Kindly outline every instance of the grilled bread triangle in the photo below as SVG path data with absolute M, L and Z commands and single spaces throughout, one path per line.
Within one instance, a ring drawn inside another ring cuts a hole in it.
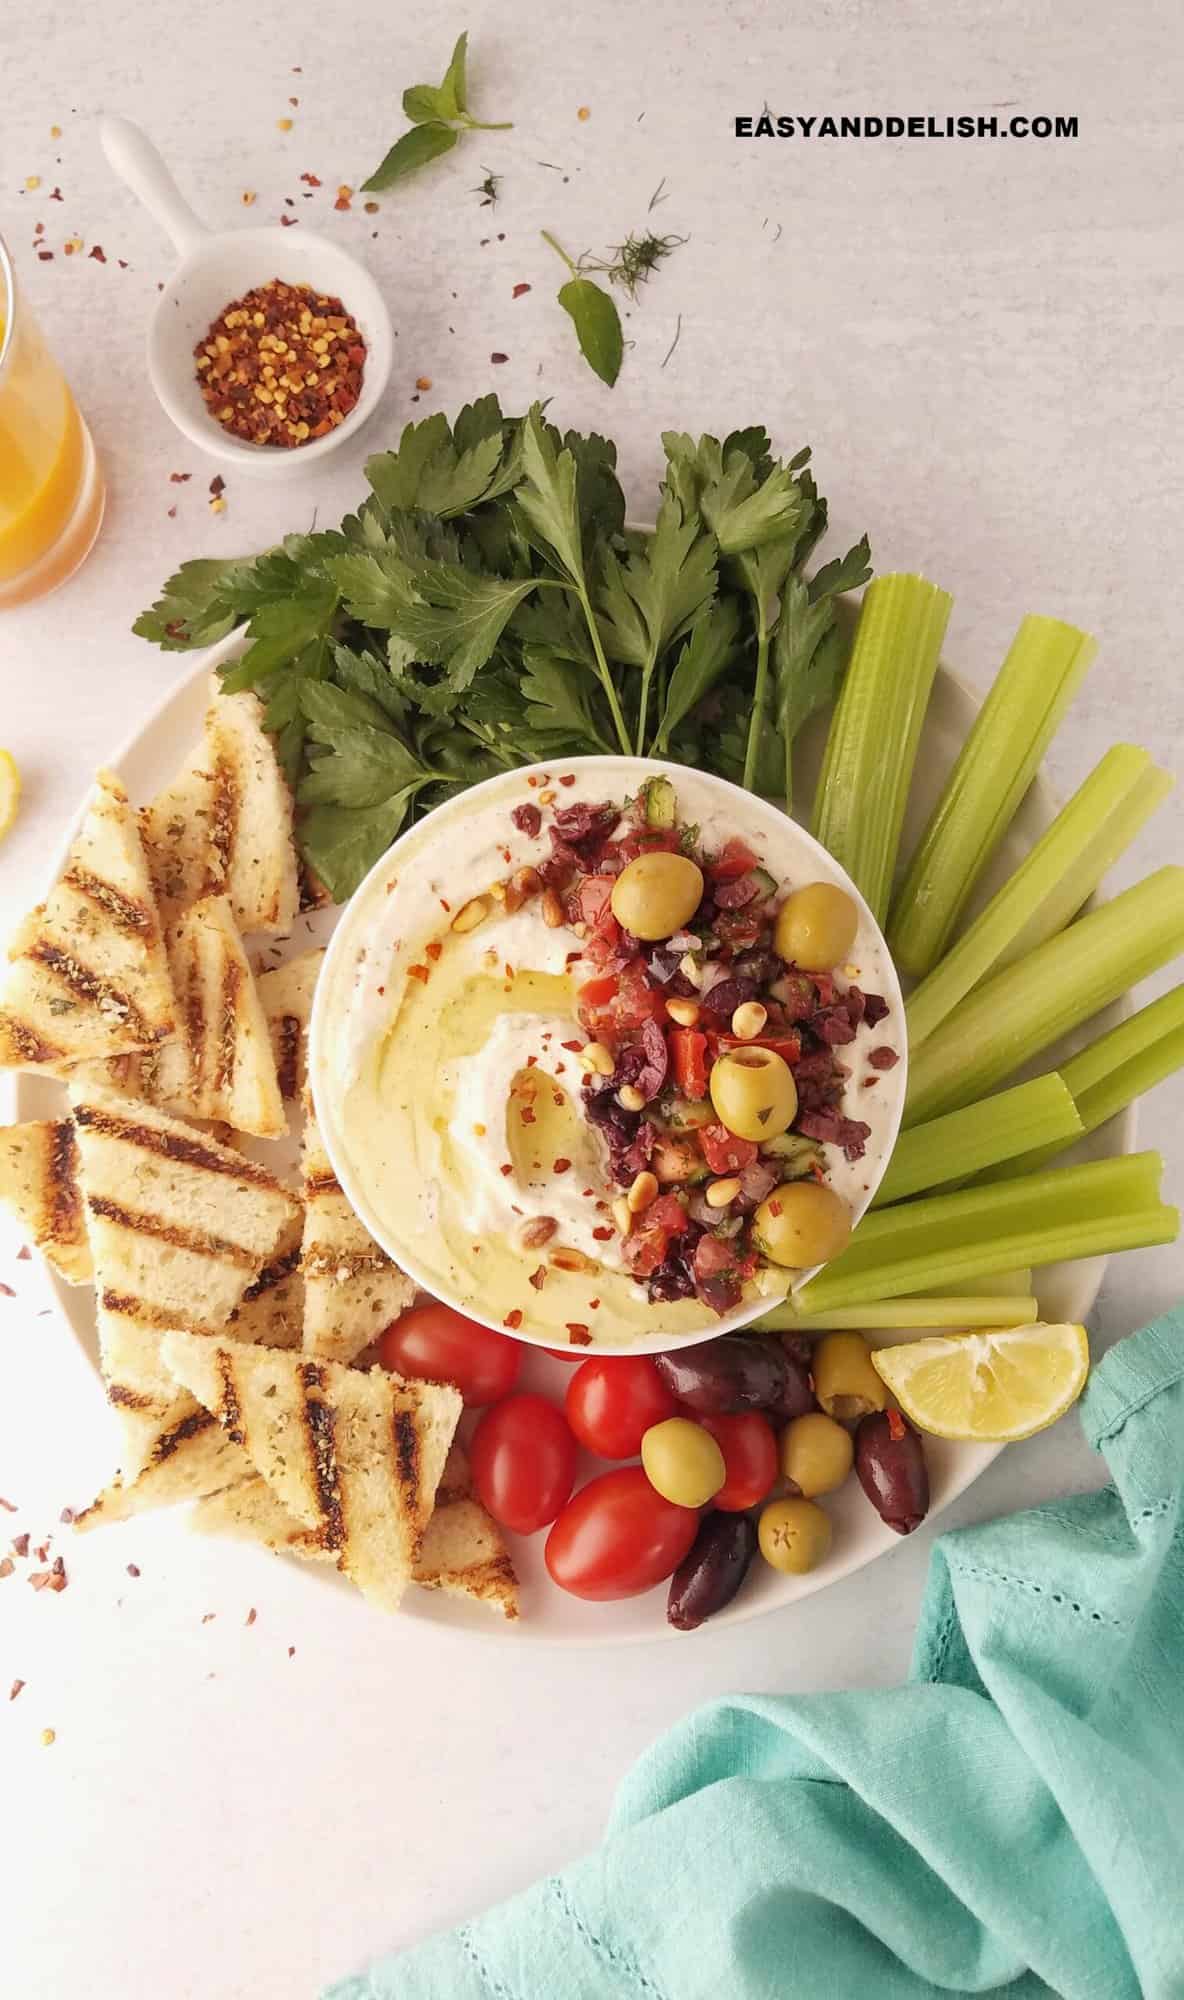
M 0 1129 L 0 1198 L 52 1267 L 70 1284 L 88 1284 L 93 1274 L 83 1206 L 77 1175 L 77 1144 L 71 1119 L 39 1120 Z
M 303 1255 L 305 1294 L 304 1351 L 347 1363 L 364 1350 L 390 1322 L 398 1317 L 414 1298 L 415 1285 L 382 1250 L 358 1219 L 339 1185 L 310 1110 L 305 1127 L 302 1162 L 305 1221 Z
M 163 1358 L 180 1383 L 216 1415 L 233 1440 L 241 1444 L 286 1511 L 317 1536 L 371 1603 L 394 1610 L 419 1558 L 438 1485 L 462 1406 L 458 1392 L 446 1386 L 403 1382 L 378 1368 L 363 1373 L 327 1361 L 175 1332 L 162 1342 Z
M 178 1326 L 211 1334 L 220 1332 L 250 1285 L 283 1245 L 289 1249 L 301 1215 L 299 1202 L 253 1162 L 152 1108 L 76 1080 L 72 1100 L 97 1297 L 100 1352 L 110 1400 L 120 1411 L 125 1431 L 124 1480 L 131 1480 L 147 1463 L 158 1438 L 194 1412 L 160 1359 L 161 1333 Z
M 80 1532 L 125 1520 L 145 1512 L 215 1493 L 232 1482 L 247 1479 L 253 1470 L 242 1449 L 229 1438 L 209 1412 L 190 1397 L 188 1413 L 168 1429 L 160 1432 L 142 1470 L 128 1482 L 118 1478 L 100 1493 L 88 1508 L 74 1517 L 73 1527 Z
M 157 1051 L 116 1057 L 87 1072 L 101 1082 L 182 1117 L 225 1122 L 232 1130 L 268 1139 L 287 1133 L 268 1026 L 227 897 L 210 895 L 193 904 L 169 930 L 166 939 L 181 1033 Z
M 300 1262 L 300 1229 L 297 1225 L 281 1243 L 274 1257 L 248 1286 L 224 1329 L 228 1337 L 245 1343 L 283 1349 L 299 1348 L 302 1342 L 304 1311 L 304 1290 Z
M 136 820 L 119 779 L 109 772 L 101 772 L 64 868 L 45 903 L 24 919 L 10 948 L 11 965 L 0 998 L 0 1066 L 57 1071 L 77 1061 L 159 1046 L 176 1032 L 176 1010 L 157 905 Z
M 482 1603 L 509 1620 L 519 1616 L 517 1577 L 499 1529 L 477 1500 L 461 1495 L 448 1498 L 442 1490 L 424 1536 L 421 1554 L 411 1573 L 414 1583 Z M 190 1523 L 197 1531 L 258 1541 L 275 1551 L 313 1560 L 332 1561 L 322 1530 L 304 1527 L 282 1505 L 264 1479 L 256 1478 L 223 1487 L 200 1501 Z
M 177 779 L 146 808 L 141 820 L 154 879 L 169 921 L 192 902 L 210 894 L 228 895 L 237 926 L 244 933 L 287 931 L 297 915 L 300 903 L 291 794 L 264 726 L 262 706 L 252 693 L 224 695 L 215 684 L 199 750 Z
M 271 1037 L 274 1060 L 282 1098 L 289 1099 L 300 1097 L 306 1085 L 308 1030 L 316 984 L 325 955 L 324 949 L 306 952 L 273 969 L 257 975 L 256 986 Z

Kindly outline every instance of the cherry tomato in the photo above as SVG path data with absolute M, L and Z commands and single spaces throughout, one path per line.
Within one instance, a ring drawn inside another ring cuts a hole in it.
M 435 1301 L 412 1307 L 385 1329 L 378 1342 L 379 1359 L 384 1367 L 403 1376 L 453 1384 L 459 1389 L 466 1404 L 474 1407 L 499 1401 L 513 1389 L 520 1373 L 524 1351 L 521 1344 L 466 1317 L 444 1304 Z
M 689 1552 L 699 1526 L 699 1511 L 669 1502 L 654 1490 L 640 1465 L 618 1468 L 593 1479 L 569 1500 L 552 1527 L 545 1546 L 546 1565 L 554 1582 L 570 1593 L 586 1600 L 605 1601 L 641 1594 L 670 1576 Z
M 537 1394 L 513 1394 L 487 1411 L 476 1427 L 469 1449 L 472 1477 L 477 1496 L 495 1519 L 514 1532 L 530 1534 L 554 1520 L 572 1490 L 577 1460 L 577 1442 L 558 1407 Z
M 745 1511 L 765 1498 L 778 1476 L 778 1454 L 776 1434 L 768 1420 L 757 1411 L 730 1415 L 704 1415 L 695 1411 L 695 1418 L 718 1443 L 725 1459 L 726 1483 L 714 1496 L 712 1506 L 727 1511 Z
M 548 1355 L 570 1365 L 577 1365 L 582 1364 L 586 1357 L 586 1351 L 576 1346 L 557 1349 L 548 1347 L 543 1350 Z
M 643 1434 L 650 1426 L 676 1414 L 678 1406 L 649 1356 L 587 1358 L 568 1383 L 564 1405 L 567 1420 L 578 1441 L 592 1452 L 611 1460 L 637 1457 Z

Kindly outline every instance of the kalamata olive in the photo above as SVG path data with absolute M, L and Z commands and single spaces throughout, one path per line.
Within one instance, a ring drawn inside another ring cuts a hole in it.
M 765 1406 L 769 1415 L 778 1423 L 787 1423 L 800 1416 L 815 1410 L 817 1406 L 811 1369 L 809 1360 L 785 1349 L 787 1366 L 783 1390 L 776 1402 Z
M 690 1632 L 732 1600 L 748 1572 L 757 1546 L 757 1527 L 748 1514 L 714 1511 L 704 1516 L 691 1549 L 672 1577 L 668 1602 L 667 1620 L 678 1630 Z
M 731 1414 L 750 1409 L 766 1410 L 783 1419 L 800 1411 L 786 1409 L 787 1401 L 798 1403 L 802 1392 L 799 1377 L 804 1376 L 808 1393 L 809 1375 L 800 1363 L 792 1363 L 784 1347 L 775 1339 L 737 1333 L 708 1340 L 690 1348 L 655 1354 L 655 1366 L 679 1402 L 691 1410 L 709 1414 Z M 803 1408 L 814 1407 L 811 1393 Z
M 866 1415 L 858 1425 L 855 1442 L 855 1467 L 862 1488 L 887 1525 L 901 1535 L 913 1532 L 925 1517 L 929 1506 L 929 1482 L 922 1444 L 918 1433 L 897 1410 Z

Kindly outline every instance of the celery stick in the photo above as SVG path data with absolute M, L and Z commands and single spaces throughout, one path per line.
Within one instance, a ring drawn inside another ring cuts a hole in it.
M 781 1304 L 754 1324 L 761 1330 L 821 1332 L 846 1329 L 889 1330 L 918 1328 L 967 1329 L 974 1327 L 1008 1327 L 1031 1324 L 1040 1318 L 1038 1301 L 1032 1294 L 981 1295 L 968 1292 L 962 1294 L 932 1295 L 882 1300 L 800 1316 L 789 1304 Z
M 1079 920 L 968 995 L 939 1028 L 911 1052 L 904 1123 L 911 1126 L 970 1103 L 1017 1070 L 1033 1056 L 1119 997 L 1125 990 L 1184 950 L 1184 867 L 1166 867 Z
M 1074 1098 L 1084 1134 L 1093 1131 L 1184 1064 L 1184 987 L 1178 987 L 1102 1036 L 1061 1066 L 1060 1075 Z M 1063 1149 L 1060 1144 L 1050 1143 L 997 1165 L 978 1177 L 982 1181 L 993 1181 L 1036 1170 Z
M 999 1264 L 1008 1267 L 1025 1258 L 1038 1265 L 1172 1242 L 1178 1234 L 1180 1217 L 1177 1209 L 1154 1203 L 1146 1208 L 1099 1215 L 1048 1227 L 1020 1229 L 1014 1235 L 942 1249 L 937 1255 L 922 1253 L 861 1272 L 846 1273 L 839 1258 L 796 1295 L 803 1312 L 813 1313 L 856 1306 L 865 1301 L 912 1294 L 945 1277 L 953 1282 L 990 1276 Z
M 1032 1269 L 1024 1267 L 1011 1272 L 992 1274 L 991 1291 L 994 1296 L 1027 1298 L 1032 1292 Z M 934 1292 L 922 1296 L 957 1296 L 961 1288 L 954 1283 L 936 1287 Z M 977 1291 L 977 1287 L 972 1280 L 965 1288 L 969 1292 Z
M 1011 1236 L 1038 1221 L 1042 1227 L 1059 1227 L 1096 1214 L 1146 1210 L 1158 1200 L 1163 1159 L 1155 1152 L 1145 1152 L 1055 1169 L 1000 1183 L 929 1196 L 864 1216 L 846 1249 L 796 1296 L 801 1302 L 812 1285 L 836 1271 L 881 1270 L 900 1259 L 926 1254 L 935 1267 L 934 1278 L 909 1289 L 948 1289 L 940 1258 L 943 1248 Z M 993 1268 L 1006 1271 L 1038 1260 L 1027 1257 L 1013 1258 Z
M 1049 617 L 1026 616 L 957 759 L 915 851 L 893 905 L 889 940 L 897 966 L 920 978 L 936 965 L 969 895 L 1013 819 L 1044 754 L 1096 653 L 1096 640 L 1076 628 Z
M 884 1207 L 924 1190 L 964 1179 L 996 1163 L 1048 1144 L 1058 1149 L 1071 1143 L 1084 1130 L 1071 1092 L 1055 1071 L 902 1132 L 871 1206 Z
M 952 604 L 949 594 L 916 575 L 886 575 L 873 581 L 865 592 L 851 656 L 831 723 L 815 805 L 813 832 L 859 887 L 880 923 L 886 918 L 903 819 L 921 732 Z
M 1172 787 L 1172 778 L 1155 767 L 1147 751 L 1121 744 L 1108 752 L 1000 891 L 911 996 L 906 1007 L 911 1048 L 917 1049 L 976 985 L 1059 932 L 1079 910 Z

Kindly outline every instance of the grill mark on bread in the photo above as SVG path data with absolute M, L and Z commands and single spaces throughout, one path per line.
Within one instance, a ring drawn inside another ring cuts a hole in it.
M 31 1024 L 4 1009 L 0 1014 L 0 1045 L 6 1035 L 21 1061 L 37 1063 L 51 1063 L 64 1058 L 65 1052 L 62 1048 L 48 1041 Z
M 393 1439 L 396 1475 L 405 1497 L 416 1556 L 424 1525 L 423 1509 L 420 1496 L 420 1458 L 418 1429 L 415 1418 L 410 1412 L 396 1407 L 393 1422 Z
M 254 1302 L 279 1286 L 301 1268 L 301 1250 L 297 1245 L 282 1257 L 265 1267 L 244 1291 L 240 1305 Z
M 85 1228 L 78 1178 L 78 1149 L 72 1120 L 62 1119 L 54 1122 L 51 1133 L 47 1176 L 48 1182 L 44 1228 L 46 1239 L 54 1244 L 70 1244 L 82 1240 Z
M 142 936 L 147 942 L 154 938 L 156 928 L 152 909 L 142 900 L 126 896 L 116 887 L 75 862 L 64 873 L 62 881 L 85 899 L 97 905 L 115 928 L 129 935 Z
M 234 768 L 225 758 L 219 757 L 214 763 L 212 774 L 212 792 L 208 834 L 209 850 L 206 872 L 207 893 L 223 891 L 229 879 L 237 837 L 241 810 L 241 801 Z
M 170 1430 L 161 1434 L 153 1444 L 148 1463 L 152 1465 L 161 1465 L 183 1444 L 214 1424 L 215 1419 L 210 1412 L 204 1409 L 198 1409 L 181 1420 Z
M 291 1015 L 283 1015 L 276 1024 L 279 1055 L 277 1067 L 277 1077 L 281 1095 L 285 1099 L 293 1098 L 298 1094 L 300 1079 L 300 1057 L 302 1042 L 302 1023 L 298 1017 Z
M 223 968 L 220 1002 L 220 1011 L 216 1033 L 214 1088 L 220 1092 L 228 1092 L 233 1082 L 238 1042 L 239 1016 L 242 985 L 242 968 L 238 960 L 228 959 Z
M 32 942 L 23 955 L 41 965 L 78 1000 L 85 1001 L 101 1014 L 109 1014 L 138 1039 L 149 1045 L 166 1039 L 175 1031 L 172 1020 L 157 1026 L 149 1024 L 130 996 L 87 966 L 70 952 L 64 951 L 43 936 Z
M 192 1138 L 170 1131 L 162 1131 L 95 1106 L 81 1105 L 74 1109 L 74 1122 L 102 1136 L 121 1141 L 179 1164 L 184 1164 L 232 1179 L 245 1179 L 271 1192 L 283 1193 L 273 1176 L 241 1154 L 228 1158 L 206 1145 L 195 1134 Z
M 133 1390 L 125 1385 L 113 1382 L 108 1385 L 107 1394 L 109 1402 L 115 1406 L 136 1410 L 147 1410 L 153 1408 L 155 1399 L 149 1395 Z
M 324 1547 L 336 1553 L 343 1551 L 348 1539 L 342 1509 L 334 1433 L 335 1426 L 334 1411 L 319 1396 L 307 1394 L 309 1390 L 319 1391 L 324 1388 L 324 1370 L 310 1362 L 300 1369 L 300 1378 L 305 1391 L 303 1417 L 308 1440 L 322 1521 L 320 1532 Z
M 172 1312 L 152 1304 L 136 1295 L 121 1293 L 111 1289 L 104 1289 L 99 1295 L 99 1302 L 105 1311 L 136 1321 L 140 1325 L 163 1331 L 183 1331 L 194 1327 L 195 1316 L 192 1311 L 186 1313 Z
M 127 1209 L 109 1197 L 93 1194 L 88 1199 L 91 1214 L 138 1234 L 146 1235 L 180 1249 L 211 1257 L 223 1262 L 254 1267 L 257 1260 L 252 1251 L 211 1232 L 183 1227 L 157 1216 Z
M 311 1200 L 321 1196 L 341 1193 L 340 1185 L 332 1170 L 306 1175 L 304 1186 L 306 1197 Z
M 221 1394 L 218 1413 L 218 1419 L 232 1441 L 239 1445 L 245 1445 L 245 1433 L 235 1379 L 233 1356 L 224 1349 L 220 1348 L 217 1355 L 217 1363 L 221 1384 Z

